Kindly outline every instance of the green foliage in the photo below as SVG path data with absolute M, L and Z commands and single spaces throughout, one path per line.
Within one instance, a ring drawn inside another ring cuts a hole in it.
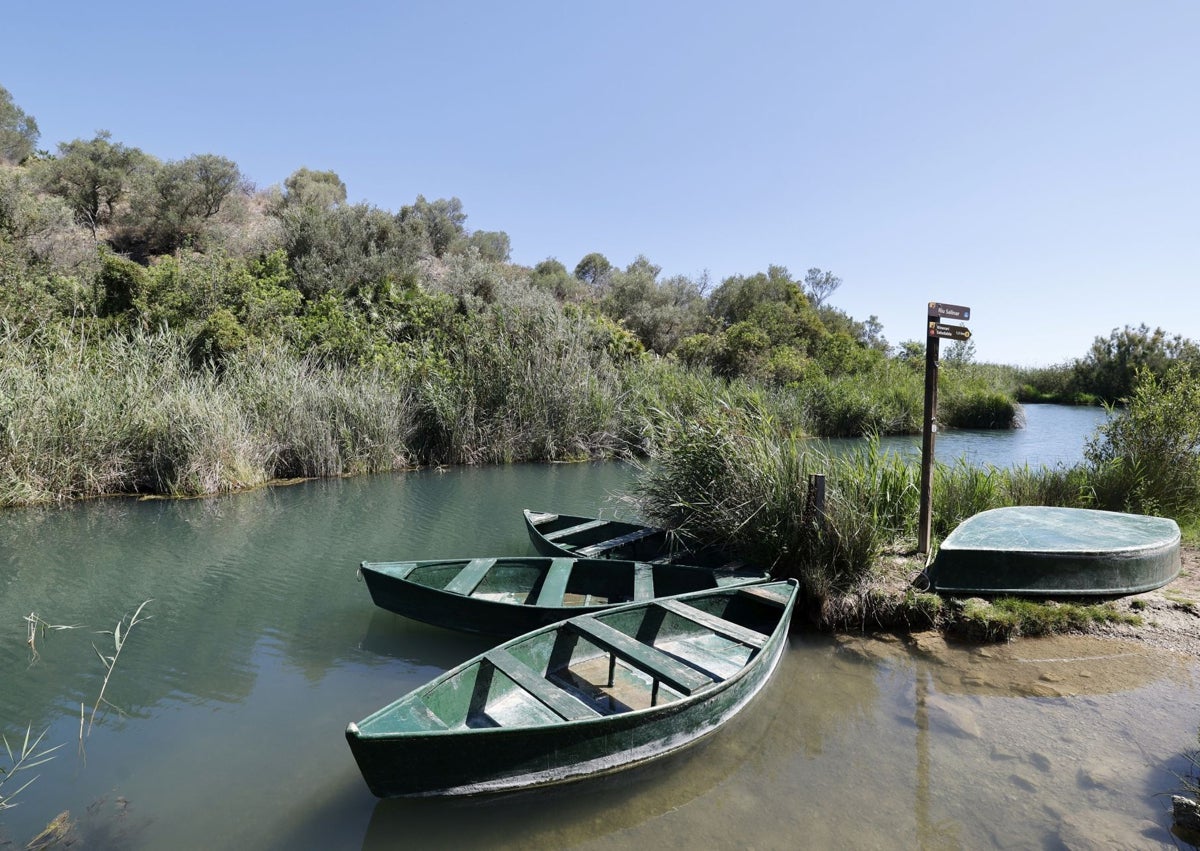
M 465 249 L 476 251 L 481 258 L 487 261 L 498 263 L 508 262 L 511 252 L 511 244 L 507 233 L 500 231 L 474 231 L 465 240 Z
M 0 163 L 18 164 L 23 162 L 33 154 L 38 139 L 40 135 L 36 120 L 21 109 L 14 101 L 10 92 L 0 85 Z
M 1109 603 L 1090 605 L 1072 603 L 1040 602 L 1022 598 L 1005 597 L 990 601 L 973 598 L 958 603 L 959 617 L 955 622 L 955 629 L 972 638 L 996 641 L 1009 640 L 1021 636 L 1035 636 L 1085 630 L 1095 623 L 1141 623 L 1139 616 L 1121 614 Z
M 79 223 L 91 229 L 94 236 L 98 229 L 112 221 L 119 202 L 124 199 L 137 172 L 148 167 L 152 160 L 138 149 L 112 142 L 110 132 L 101 131 L 91 140 L 78 139 L 58 145 L 58 157 L 38 164 L 46 191 L 65 200 Z
M 193 156 L 177 162 L 168 162 L 155 169 L 142 184 L 125 219 L 132 233 L 124 238 L 135 240 L 148 255 L 168 253 L 186 245 L 199 245 L 209 221 L 219 213 L 226 202 L 243 184 L 244 180 L 236 164 L 229 159 L 210 154 Z
M 535 288 L 546 291 L 554 295 L 559 301 L 578 300 L 584 291 L 583 287 L 580 281 L 569 273 L 561 262 L 554 258 L 547 258 L 536 265 L 530 273 L 530 284 Z
M 382 281 L 401 279 L 422 249 L 424 235 L 407 232 L 396 218 L 374 207 L 359 204 L 337 206 L 326 209 L 313 206 L 289 207 L 277 213 L 282 229 L 282 246 L 288 258 L 294 286 L 309 300 L 317 300 L 329 293 L 343 297 L 371 288 Z
M 1200 516 L 1200 369 L 1178 362 L 1161 379 L 1146 369 L 1138 374 L 1135 389 L 1124 412 L 1109 419 L 1086 445 L 1085 457 L 1091 469 L 1097 507 L 1177 517 L 1185 523 Z
M 428 201 L 419 194 L 413 205 L 403 206 L 397 218 L 400 224 L 411 238 L 418 240 L 421 254 L 442 257 L 448 253 L 455 244 L 466 237 L 465 222 L 467 217 L 463 210 L 461 201 L 457 198 Z
M 803 285 L 803 291 L 812 305 L 818 308 L 824 305 L 825 301 L 840 287 L 842 280 L 830 272 L 825 271 L 815 267 L 809 269 L 806 274 Z
M 674 350 L 682 339 L 697 329 L 703 316 L 703 300 L 697 285 L 685 277 L 677 276 L 661 282 L 657 280 L 658 268 L 649 263 L 644 257 L 640 257 L 623 272 L 610 272 L 601 305 L 603 310 L 612 318 L 622 323 L 636 335 L 646 349 L 661 354 L 667 354 Z
M 217 308 L 208 318 L 197 335 L 193 338 L 188 351 L 190 361 L 195 368 L 200 368 L 206 365 L 216 368 L 222 367 L 231 354 L 243 348 L 247 344 L 248 335 L 235 316 L 226 308 Z
M 957 392 L 939 395 L 938 404 L 938 419 L 945 427 L 971 429 L 1012 429 L 1018 420 L 1019 410 L 1011 396 L 1001 392 L 978 387 L 966 387 Z
M 345 203 L 347 198 L 347 188 L 335 171 L 313 171 L 302 167 L 290 175 L 284 182 L 285 191 L 282 200 L 283 205 L 289 207 L 302 207 L 306 206 L 327 209 Z
M 118 316 L 132 313 L 142 295 L 145 287 L 146 272 L 143 267 L 121 256 L 109 253 L 103 253 L 101 269 L 96 279 L 96 293 L 97 315 L 102 316 Z
M 652 465 L 645 467 L 636 488 L 644 514 L 652 520 L 673 530 L 685 540 L 721 543 L 751 562 L 770 566 L 776 575 L 796 576 L 810 601 L 820 602 L 834 592 L 849 589 L 869 572 L 883 545 L 883 536 L 863 506 L 853 480 L 842 481 L 843 467 L 806 444 L 790 438 L 762 410 L 736 409 L 718 404 L 697 418 L 669 422 Z M 825 514 L 819 515 L 808 501 L 808 475 L 830 471 Z
M 1144 323 L 1135 329 L 1130 326 L 1113 330 L 1108 338 L 1097 337 L 1087 355 L 1075 364 L 1074 384 L 1078 391 L 1092 394 L 1109 404 L 1125 400 L 1133 394 L 1139 375 L 1151 375 L 1161 379 L 1173 363 L 1180 362 L 1200 365 L 1200 347 L 1195 343 L 1178 335 L 1170 336 L 1159 327 L 1151 331 Z
M 594 251 L 582 258 L 576 266 L 573 273 L 576 278 L 594 288 L 598 288 L 606 284 L 613 267 L 604 255 Z
M 919 433 L 923 416 L 923 379 L 896 362 L 880 360 L 872 371 L 829 378 L 815 369 L 801 389 L 805 399 L 806 428 L 810 433 L 826 437 L 852 437 L 874 434 L 881 435 Z

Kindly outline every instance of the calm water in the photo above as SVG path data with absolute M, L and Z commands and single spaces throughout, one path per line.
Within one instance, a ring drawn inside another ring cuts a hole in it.
M 1024 410 L 1025 427 L 1013 430 L 942 430 L 935 438 L 935 457 L 938 462 L 952 463 L 961 458 L 973 465 L 1006 467 L 1015 466 L 1071 466 L 1083 461 L 1085 442 L 1108 417 L 1104 408 L 1054 405 L 1026 405 Z M 921 448 L 921 436 L 899 436 L 880 439 L 881 448 L 919 459 Z M 861 441 L 855 440 L 828 441 L 835 449 L 853 447 Z
M 64 508 L 0 512 L 0 729 L 14 745 L 29 722 L 61 748 L 0 821 L 0 838 L 24 844 L 63 809 L 76 818 L 86 848 L 529 848 L 1058 847 L 1077 840 L 1106 844 L 1116 830 L 1133 831 L 1135 847 L 1170 847 L 1168 801 L 1196 738 L 1200 694 L 1195 663 L 1125 645 L 1064 639 L 1002 646 L 910 649 L 899 643 L 797 635 L 772 685 L 728 728 L 700 747 L 656 765 L 555 791 L 462 802 L 377 801 L 364 786 L 343 737 L 344 726 L 488 646 L 488 640 L 423 626 L 375 609 L 355 572 L 358 561 L 531 552 L 519 517 L 522 506 L 574 513 L 625 513 L 613 496 L 629 489 L 630 468 L 611 464 L 469 469 L 314 482 L 217 499 L 185 501 L 100 501 Z M 131 632 L 104 697 L 117 709 L 102 709 L 79 750 L 80 704 L 91 712 L 105 673 L 93 647 L 107 651 L 113 637 L 99 634 L 147 599 L 150 618 Z M 41 635 L 30 649 L 22 617 L 32 612 L 49 622 L 80 627 Z

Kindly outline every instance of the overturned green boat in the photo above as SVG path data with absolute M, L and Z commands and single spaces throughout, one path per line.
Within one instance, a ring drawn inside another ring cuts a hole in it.
M 367 785 L 378 797 L 468 795 L 563 783 L 634 766 L 680 750 L 715 732 L 758 693 L 776 668 L 785 648 L 798 585 L 791 580 L 716 590 L 626 605 L 599 614 L 578 616 L 513 639 L 449 671 L 346 729 L 346 738 Z
M 732 566 L 736 562 L 720 550 L 694 550 L 683 545 L 675 535 L 664 529 L 620 520 L 608 520 L 575 515 L 540 512 L 524 509 L 523 514 L 530 541 L 538 553 L 548 556 L 572 556 L 584 558 L 616 559 L 714 566 Z
M 622 604 L 687 593 L 764 581 L 769 578 L 764 572 L 635 562 L 622 560 L 533 557 L 496 557 L 384 563 L 363 562 L 359 569 L 376 606 L 436 626 L 495 635 L 516 636 L 578 614 L 593 613 Z
M 1095 510 L 1037 506 L 992 509 L 968 518 L 946 537 L 926 573 L 931 588 L 943 594 L 992 596 L 999 595 L 1040 596 L 1121 596 L 1153 590 L 1173 580 L 1181 570 L 1180 531 L 1175 521 L 1167 518 Z

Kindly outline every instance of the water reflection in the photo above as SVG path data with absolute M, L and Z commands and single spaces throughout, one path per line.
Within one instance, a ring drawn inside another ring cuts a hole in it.
M 1152 848 L 1165 840 L 1164 793 L 1188 767 L 1180 755 L 1194 746 L 1198 696 L 1195 662 L 1110 644 L 1034 643 L 981 647 L 890 641 L 796 635 L 773 681 L 743 714 L 701 746 L 646 768 L 557 790 L 493 800 L 379 802 L 367 791 L 344 741 L 344 726 L 485 648 L 489 640 L 414 623 L 375 608 L 354 573 L 360 560 L 529 553 L 519 509 L 552 507 L 571 513 L 618 512 L 606 495 L 627 490 L 632 472 L 621 464 L 438 471 L 313 483 L 219 499 L 178 502 L 111 500 L 63 508 L 0 512 L 0 730 L 12 741 L 30 722 L 63 748 L 3 820 L 0 837 L 24 843 L 64 809 L 80 820 L 87 848 L 452 846 L 462 848 L 760 847 L 1055 847 L 1071 836 L 1097 839 L 1112 817 L 1139 828 L 1135 845 Z M 94 703 L 104 673 L 92 646 L 112 639 L 99 634 L 147 598 L 150 618 L 131 635 L 105 696 L 118 708 L 101 712 L 83 754 L 76 753 L 80 705 Z M 44 635 L 32 665 L 22 617 L 33 610 L 52 623 L 82 624 L 84 628 Z

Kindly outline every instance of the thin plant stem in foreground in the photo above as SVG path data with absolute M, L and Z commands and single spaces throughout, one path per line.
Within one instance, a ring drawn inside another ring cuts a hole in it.
M 42 741 L 48 730 L 44 730 L 31 742 L 31 723 L 28 727 L 19 753 L 15 755 L 6 737 L 0 736 L 8 761 L 8 768 L 0 767 L 0 788 L 18 772 L 39 766 L 53 758 L 52 752 L 60 748 L 61 744 L 39 750 Z M 37 779 L 35 775 L 14 791 L 6 794 L 0 791 L 0 811 L 10 809 L 17 805 L 12 801 L 17 795 Z
M 141 603 L 126 624 L 124 616 L 117 623 L 111 634 L 114 636 L 114 652 L 110 655 L 106 655 L 93 645 L 106 670 L 105 676 L 98 697 L 89 717 L 87 732 L 89 736 L 98 707 L 104 702 L 104 695 L 121 652 L 133 627 L 150 617 L 140 617 L 144 607 L 152 600 L 146 600 Z

